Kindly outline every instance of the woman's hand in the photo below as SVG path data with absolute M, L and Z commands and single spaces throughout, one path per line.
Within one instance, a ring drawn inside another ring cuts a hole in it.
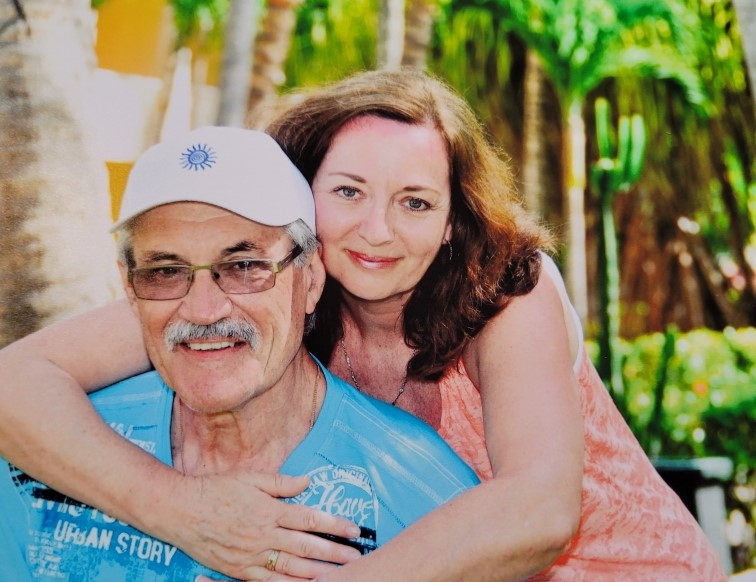
M 165 508 L 156 519 L 163 519 L 163 525 L 155 523 L 155 530 L 162 530 L 164 537 L 201 563 L 228 576 L 245 580 L 293 580 L 312 579 L 334 568 L 334 564 L 343 564 L 361 556 L 358 550 L 305 532 L 321 532 L 347 538 L 359 537 L 359 528 L 352 522 L 309 507 L 287 503 L 277 498 L 295 496 L 307 487 L 309 478 L 264 474 L 244 469 L 222 474 L 182 478 L 182 484 L 170 504 L 172 511 L 179 509 L 169 519 Z M 273 549 L 279 551 L 274 571 L 265 568 Z

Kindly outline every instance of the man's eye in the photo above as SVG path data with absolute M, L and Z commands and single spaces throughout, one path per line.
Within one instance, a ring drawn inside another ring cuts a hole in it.
M 243 259 L 227 263 L 229 269 L 236 271 L 243 272 L 248 272 L 256 269 L 260 267 L 259 262 L 249 259 Z
M 163 267 L 158 267 L 151 270 L 150 273 L 154 278 L 165 279 L 169 279 L 178 277 L 183 275 L 183 272 L 186 270 L 182 267 L 174 266 L 165 266 Z
M 161 285 L 181 280 L 186 277 L 186 267 L 167 265 L 153 268 L 140 269 L 134 272 L 134 276 L 135 280 L 146 284 Z

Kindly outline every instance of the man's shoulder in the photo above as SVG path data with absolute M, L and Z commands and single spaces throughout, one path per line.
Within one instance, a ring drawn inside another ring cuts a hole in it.
M 90 394 L 90 399 L 95 407 L 116 405 L 121 404 L 127 405 L 136 402 L 148 402 L 160 400 L 170 393 L 170 389 L 165 384 L 156 371 L 152 370 L 126 379 L 105 387 Z
M 392 459 L 392 463 L 399 467 L 412 468 L 420 472 L 424 470 L 442 473 L 456 481 L 455 477 L 468 484 L 477 481 L 473 471 L 432 427 L 420 419 L 405 411 L 366 395 L 342 380 L 328 373 L 328 391 L 335 391 L 331 395 L 340 399 L 338 411 L 331 428 L 341 438 L 350 440 L 381 459 Z
M 165 384 L 155 370 L 126 379 L 89 395 L 94 407 L 103 419 L 113 430 L 164 462 L 170 462 L 170 445 L 168 436 L 173 399 L 173 393 Z

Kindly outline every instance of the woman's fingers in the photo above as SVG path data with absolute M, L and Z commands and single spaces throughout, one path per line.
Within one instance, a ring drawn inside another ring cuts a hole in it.
M 289 504 L 282 512 L 278 523 L 280 527 L 277 547 L 286 552 L 300 557 L 341 564 L 354 560 L 362 554 L 356 549 L 345 544 L 312 534 L 316 533 L 327 534 L 346 540 L 359 537 L 360 529 L 353 523 L 345 520 L 308 507 Z
M 279 522 L 280 527 L 306 532 L 317 532 L 347 538 L 357 538 L 360 534 L 360 528 L 352 521 L 301 505 L 289 504 L 290 510 L 286 511 Z M 259 488 L 272 496 L 281 498 L 292 497 L 302 492 L 309 485 L 309 478 L 305 476 L 299 477 L 292 477 L 276 474 L 278 475 L 259 475 L 262 479 L 256 484 Z M 300 555 L 305 555 L 304 553 L 291 550 Z M 265 483 L 265 478 L 270 478 L 269 482 Z
M 337 566 L 331 564 L 321 563 L 280 552 L 273 571 L 265 567 L 249 567 L 244 574 L 246 582 L 297 582 L 308 581 L 325 574 Z M 201 575 L 196 577 L 195 582 L 230 582 L 229 580 L 212 578 Z
M 298 556 L 281 551 L 278 555 L 275 568 L 275 574 L 287 577 L 284 579 L 309 580 L 325 574 L 331 570 L 337 567 L 336 565 L 303 558 Z M 278 580 L 274 575 L 271 579 L 263 577 L 257 579 L 264 580 L 270 579 Z M 269 571 L 266 573 L 270 576 L 272 573 Z
M 305 582 L 309 579 L 301 578 L 297 578 L 266 571 L 265 569 L 261 569 L 259 577 L 248 578 L 245 582 Z M 212 578 L 202 575 L 200 575 L 195 578 L 193 582 L 231 582 L 231 580 L 220 578 Z
M 359 528 L 349 521 L 309 507 L 288 503 L 279 498 L 293 496 L 303 491 L 310 481 L 306 478 L 264 474 L 248 470 L 238 470 L 218 475 L 206 475 L 192 478 L 192 486 L 182 489 L 181 498 L 183 510 L 178 546 L 196 560 L 226 576 L 243 580 L 312 579 L 333 568 L 333 564 L 343 564 L 359 557 L 361 552 L 353 548 L 308 532 L 314 532 L 347 539 L 359 537 Z M 275 574 L 265 568 L 273 548 L 280 552 L 276 563 Z

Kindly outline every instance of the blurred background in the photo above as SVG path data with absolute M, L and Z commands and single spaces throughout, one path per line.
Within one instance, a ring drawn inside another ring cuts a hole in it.
M 615 401 L 656 466 L 692 509 L 733 574 L 756 567 L 756 233 L 756 4 L 755 0 L 5 0 L 0 3 L 0 347 L 58 319 L 120 296 L 110 227 L 130 165 L 145 148 L 170 133 L 209 123 L 262 128 L 277 103 L 296 98 L 297 90 L 335 80 L 357 70 L 403 66 L 424 68 L 453 85 L 471 104 L 510 158 L 525 206 L 559 235 L 558 261 L 584 325 L 593 357 Z

